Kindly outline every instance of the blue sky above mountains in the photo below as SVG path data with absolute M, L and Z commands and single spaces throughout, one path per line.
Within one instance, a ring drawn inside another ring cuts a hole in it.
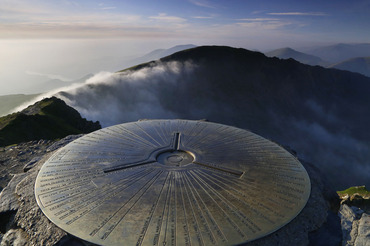
M 150 0 L 120 1 L 116 0 L 106 1 L 94 1 L 7 0 L 0 0 L 0 38 L 98 38 L 151 39 L 179 39 L 184 38 L 202 41 L 211 40 L 218 42 L 225 42 L 232 39 L 245 39 L 253 37 L 256 47 L 259 40 L 266 38 L 275 38 L 277 43 L 281 40 L 303 40 L 329 42 L 365 42 L 370 40 L 370 33 L 367 26 L 370 21 L 370 1 L 358 0 L 351 1 L 341 0 L 319 1 L 315 0 L 305 1 L 281 0 L 220 0 L 216 1 L 206 0 Z
M 79 0 L 0 0 L 0 95 L 12 93 L 24 93 L 35 83 L 57 77 L 72 80 L 103 70 L 112 71 L 124 68 L 124 60 L 143 55 L 155 49 L 166 48 L 181 44 L 210 45 L 225 45 L 263 51 L 284 47 L 296 48 L 337 43 L 370 43 L 369 25 L 370 21 L 370 0 L 332 0 L 324 1 L 312 0 L 308 1 L 298 0 L 148 0 Z

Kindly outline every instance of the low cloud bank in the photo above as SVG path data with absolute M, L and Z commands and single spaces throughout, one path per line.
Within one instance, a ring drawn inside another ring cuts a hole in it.
M 102 72 L 87 80 L 83 86 L 68 89 L 56 95 L 67 102 L 66 103 L 77 109 L 83 117 L 93 120 L 99 120 L 104 127 L 120 123 L 134 121 L 141 119 L 176 118 L 177 114 L 166 109 L 161 105 L 161 101 L 158 97 L 159 92 L 166 90 L 166 86 L 161 84 L 164 80 L 175 86 L 180 78 L 191 72 L 193 68 L 190 62 L 185 64 L 173 62 L 173 63 L 164 64 L 158 63 L 149 68 L 145 68 L 132 72 L 112 73 Z
M 348 130 L 355 119 L 348 117 L 340 110 L 343 106 L 334 107 L 328 106 L 313 96 L 306 99 L 299 96 L 292 90 L 293 94 L 283 95 L 283 105 L 278 97 L 287 90 L 277 92 L 262 83 L 260 78 L 247 72 L 243 74 L 233 71 L 235 64 L 223 65 L 222 69 L 212 66 L 206 66 L 200 62 L 194 63 L 190 61 L 174 62 L 161 62 L 157 61 L 140 69 L 126 71 L 119 73 L 100 72 L 88 80 L 82 85 L 77 85 L 43 95 L 39 98 L 55 95 L 80 112 L 82 116 L 90 120 L 99 121 L 105 127 L 126 122 L 136 121 L 140 119 L 203 119 L 248 129 L 267 138 L 295 149 L 304 160 L 314 163 L 325 175 L 334 186 L 338 190 L 355 185 L 370 185 L 370 144 L 359 137 L 354 133 L 361 132 L 361 125 L 354 130 Z M 327 108 L 333 108 L 332 112 Z

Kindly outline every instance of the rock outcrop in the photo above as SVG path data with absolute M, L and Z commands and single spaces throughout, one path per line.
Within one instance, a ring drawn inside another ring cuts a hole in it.
M 69 106 L 63 101 L 55 97 L 51 97 L 40 101 L 19 112 L 8 115 L 0 118 L 0 146 L 6 146 L 34 140 L 46 139 L 51 140 L 61 138 L 73 134 L 88 133 L 100 129 L 101 127 L 99 122 L 86 121 L 86 119 L 82 118 L 78 111 Z
M 70 235 L 60 229 L 48 220 L 43 214 L 37 205 L 34 195 L 34 183 L 38 172 L 42 165 L 52 154 L 56 150 L 80 136 L 80 135 L 67 137 L 59 141 L 46 141 L 30 142 L 17 146 L 17 151 L 22 152 L 28 149 L 34 149 L 43 150 L 37 153 L 37 160 L 30 156 L 26 161 L 20 162 L 21 156 L 16 155 L 13 160 L 13 165 L 18 165 L 18 172 L 3 190 L 0 195 L 0 204 L 1 208 L 0 217 L 0 235 L 1 245 L 56 245 L 60 246 L 73 245 L 91 245 L 91 244 Z M 247 244 L 252 246 L 263 245 L 337 245 L 341 243 L 342 234 L 339 226 L 336 231 L 332 229 L 332 215 L 335 214 L 335 208 L 332 204 L 339 204 L 339 200 L 336 200 L 336 194 L 327 187 L 317 168 L 310 164 L 303 162 L 304 165 L 310 176 L 312 185 L 311 195 L 306 206 L 296 218 L 284 227 L 265 237 Z M 23 168 L 25 163 L 35 162 L 26 169 L 27 173 L 23 173 Z M 10 148 L 0 153 L 0 157 L 7 154 L 8 151 L 13 152 Z M 358 228 L 364 228 L 366 222 L 360 222 Z M 340 225 L 339 217 L 335 217 L 338 219 L 333 222 Z
M 55 150 L 63 146 L 82 135 L 76 135 L 74 136 L 69 136 L 59 141 L 54 142 L 50 141 L 35 141 L 24 143 L 17 147 L 17 151 L 24 152 L 28 149 L 34 149 L 43 150 L 38 152 L 38 160 L 33 165 L 28 167 L 26 173 L 20 173 L 15 175 L 0 194 L 0 230 L 1 246 L 6 245 L 85 245 L 80 241 L 68 235 L 49 221 L 42 213 L 37 204 L 34 195 L 34 184 L 38 171 L 41 167 L 43 162 L 47 160 Z M 17 170 L 23 170 L 24 162 L 19 162 L 20 158 L 17 154 L 12 163 L 19 166 Z M 10 148 L 6 151 L 0 152 L 1 157 L 14 150 Z M 31 162 L 37 157 L 30 158 Z M 77 241 L 81 244 L 76 244 Z
M 341 202 L 341 206 L 339 211 L 339 215 L 341 219 L 341 224 L 343 237 L 342 246 L 370 246 L 370 194 L 363 185 L 359 187 L 353 187 L 344 191 L 338 192 L 342 200 Z

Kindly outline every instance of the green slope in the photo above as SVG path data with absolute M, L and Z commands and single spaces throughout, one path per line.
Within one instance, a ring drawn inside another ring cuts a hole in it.
M 0 118 L 0 146 L 4 146 L 33 140 L 46 139 L 55 139 L 64 137 L 73 134 L 87 133 L 101 128 L 100 123 L 96 122 L 88 121 L 80 116 L 80 114 L 74 109 L 66 105 L 64 101 L 54 97 L 44 99 L 25 109 L 20 112 L 14 113 Z

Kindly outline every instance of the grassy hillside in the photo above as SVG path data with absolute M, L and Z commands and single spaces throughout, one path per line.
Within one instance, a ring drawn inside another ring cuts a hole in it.
M 358 186 L 354 187 L 351 187 L 345 190 L 336 192 L 340 195 L 347 195 L 352 196 L 350 195 L 358 194 L 365 197 L 365 196 L 368 197 L 370 196 L 370 191 L 367 190 L 365 186 Z
M 4 146 L 33 140 L 46 139 L 55 139 L 64 137 L 73 134 L 87 133 L 101 128 L 100 123 L 98 122 L 87 121 L 86 119 L 81 118 L 80 114 L 74 109 L 66 105 L 64 101 L 54 97 L 44 99 L 25 109 L 20 112 L 14 113 L 0 118 L 0 146 Z

